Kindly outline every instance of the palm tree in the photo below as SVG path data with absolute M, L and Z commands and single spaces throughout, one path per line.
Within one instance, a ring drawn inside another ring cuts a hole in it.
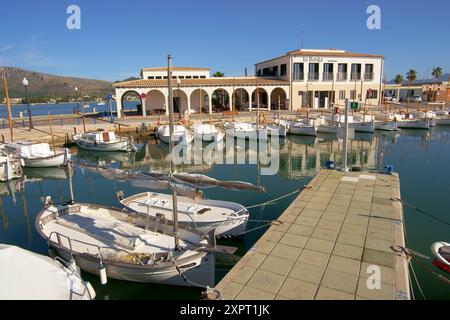
M 219 71 L 216 71 L 213 75 L 213 77 L 224 77 L 224 73 Z
M 432 71 L 432 76 L 434 77 L 435 81 L 436 83 L 442 74 L 443 72 L 443 71 L 441 67 L 434 67 Z M 435 88 L 434 93 L 434 100 L 432 101 L 436 101 L 437 90 Z
M 394 81 L 396 84 L 400 84 L 403 83 L 403 76 L 401 74 L 397 74 L 394 79 Z
M 409 85 L 408 93 L 407 98 L 408 99 L 410 88 L 413 82 L 416 80 L 417 74 L 416 70 L 412 69 L 411 69 L 406 73 Z

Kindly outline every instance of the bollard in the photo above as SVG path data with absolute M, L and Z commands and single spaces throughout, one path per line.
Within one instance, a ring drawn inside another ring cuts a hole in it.
M 5 119 L 3 119 L 3 129 L 7 128 L 6 127 Z
M 77 125 L 80 125 L 80 118 L 77 118 Z
M 63 126 L 63 118 L 61 116 L 60 121 L 61 126 Z
M 25 119 L 22 119 L 22 127 L 25 128 Z

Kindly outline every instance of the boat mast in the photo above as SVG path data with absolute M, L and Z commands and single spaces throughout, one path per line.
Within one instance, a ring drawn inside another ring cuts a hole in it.
M 168 56 L 168 69 L 167 69 L 169 101 L 168 100 L 169 112 L 169 118 L 170 138 L 169 143 L 170 165 L 170 177 L 174 172 L 174 166 L 172 158 L 172 152 L 174 145 L 173 137 L 174 131 L 174 119 L 173 100 L 172 77 L 172 59 L 170 53 Z M 177 197 L 177 192 L 174 190 L 172 190 L 173 214 L 173 234 L 175 242 L 175 250 L 179 250 L 179 243 L 178 220 Z
M 202 94 L 202 88 L 200 85 L 199 92 L 199 107 L 200 111 L 199 109 L 200 113 L 200 122 L 202 125 L 202 97 L 203 99 Z
M 257 122 L 257 129 L 259 129 L 259 119 L 260 121 L 259 116 L 259 92 L 258 79 L 256 76 L 256 96 L 257 110 L 257 114 L 256 118 Z

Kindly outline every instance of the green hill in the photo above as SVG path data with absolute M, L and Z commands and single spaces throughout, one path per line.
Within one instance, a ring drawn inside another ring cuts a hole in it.
M 30 101 L 35 102 L 47 101 L 52 98 L 65 101 L 80 96 L 80 91 L 76 92 L 75 87 L 81 88 L 83 95 L 92 98 L 102 98 L 107 93 L 113 91 L 112 83 L 107 81 L 72 77 L 54 75 L 26 70 L 14 67 L 0 67 L 0 74 L 5 74 L 7 78 L 9 95 L 10 98 L 21 98 L 25 96 L 24 87 L 21 80 L 25 77 L 29 80 L 29 91 Z M 2 101 L 5 95 L 2 82 L 0 89 L 0 98 Z

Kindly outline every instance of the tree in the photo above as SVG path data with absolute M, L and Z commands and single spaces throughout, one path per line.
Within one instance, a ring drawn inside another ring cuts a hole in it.
M 403 82 L 403 76 L 401 74 L 397 74 L 394 79 L 394 82 L 397 84 L 402 84 Z
M 219 71 L 216 71 L 213 75 L 213 77 L 224 77 L 224 73 Z
M 416 79 L 417 78 L 417 74 L 416 70 L 412 69 L 411 69 L 406 73 L 407 77 L 409 86 L 407 98 L 409 97 L 410 88 L 412 84 Z
M 432 71 L 432 76 L 434 77 L 435 81 L 436 83 L 442 74 L 443 72 L 443 71 L 441 67 L 434 67 Z M 437 91 L 437 89 L 435 89 L 434 92 L 434 101 L 436 101 Z

